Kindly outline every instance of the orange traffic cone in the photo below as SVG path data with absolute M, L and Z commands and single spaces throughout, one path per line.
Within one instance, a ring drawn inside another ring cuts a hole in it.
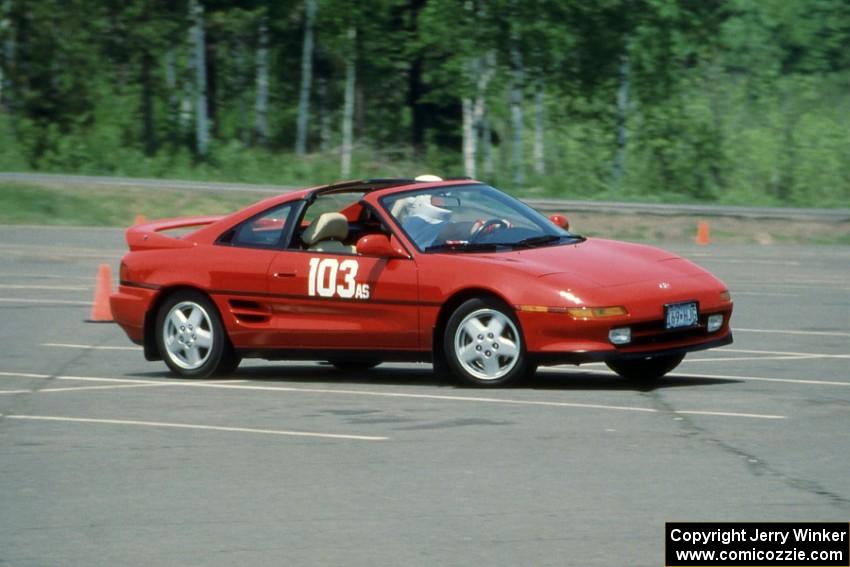
M 140 214 L 137 214 L 134 220 L 133 226 L 142 224 L 146 223 L 146 219 L 144 215 Z
M 109 264 L 101 264 L 98 270 L 94 297 L 89 322 L 112 322 L 113 318 L 110 307 L 109 298 L 111 291 L 112 276 Z
M 709 223 L 705 221 L 700 221 L 698 224 L 697 234 L 695 240 L 697 245 L 708 245 L 710 242 L 710 232 Z

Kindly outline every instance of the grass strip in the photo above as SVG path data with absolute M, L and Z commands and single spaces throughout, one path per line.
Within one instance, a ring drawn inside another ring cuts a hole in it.
M 270 196 L 266 193 L 223 191 L 225 192 L 121 187 L 110 188 L 58 187 L 16 183 L 0 183 L 0 224 L 15 224 L 126 227 L 132 225 L 138 214 L 149 220 L 193 215 L 226 214 Z M 713 242 L 729 243 L 788 244 L 850 244 L 850 223 L 819 223 L 811 221 L 790 221 L 755 219 L 744 222 L 739 219 L 717 218 L 711 220 Z M 561 211 L 569 216 L 574 230 L 583 235 L 645 242 L 693 242 L 699 218 L 691 216 L 665 216 Z
M 0 183 L 0 224 L 25 224 L 79 226 L 130 226 L 138 214 L 150 219 L 184 216 L 230 213 L 270 195 L 261 193 L 239 192 L 196 192 L 164 189 L 124 188 L 107 189 L 70 187 L 58 188 L 15 183 Z

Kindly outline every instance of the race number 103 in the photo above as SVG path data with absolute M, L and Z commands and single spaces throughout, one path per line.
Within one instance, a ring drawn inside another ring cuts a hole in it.
M 328 298 L 337 297 L 345 299 L 368 299 L 370 295 L 369 284 L 357 283 L 356 278 L 359 267 L 358 261 L 353 259 L 346 259 L 341 262 L 334 258 L 311 258 L 309 262 L 310 270 L 308 281 L 308 295 Z

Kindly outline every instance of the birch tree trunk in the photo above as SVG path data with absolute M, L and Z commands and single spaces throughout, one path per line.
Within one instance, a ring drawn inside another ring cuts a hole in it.
M 181 75 L 179 82 L 175 72 L 175 92 L 178 85 L 180 89 L 179 100 L 176 113 L 176 137 L 180 139 L 182 144 L 188 136 L 192 122 L 193 107 L 192 100 L 194 92 L 194 80 L 191 78 L 194 74 L 194 61 L 192 45 L 193 41 L 194 26 L 189 28 L 188 41 L 188 51 L 186 61 L 186 73 Z M 172 49 L 170 53 L 172 60 L 176 60 Z
M 238 82 L 239 90 L 237 97 L 238 107 L 238 136 L 243 146 L 249 146 L 251 139 L 251 128 L 248 122 L 248 103 L 246 99 L 247 93 L 249 86 L 249 73 L 246 69 L 247 53 L 247 48 L 243 40 L 238 39 L 235 51 L 235 61 L 237 69 L 236 74 Z
M 481 71 L 478 78 L 476 98 L 473 110 L 474 125 L 476 130 L 476 134 L 480 139 L 478 146 L 482 148 L 484 176 L 492 180 L 493 172 L 492 146 L 490 121 L 487 112 L 487 98 L 488 86 L 497 69 L 495 51 L 490 51 L 483 58 L 481 65 Z
M 2 4 L 2 11 L 0 11 L 0 36 L 5 37 L 2 47 L 2 64 L 0 64 L 0 104 L 11 110 L 12 81 L 9 71 L 14 68 L 15 48 L 11 25 L 11 20 L 12 0 L 4 0 Z
M 209 145 L 209 126 L 207 104 L 207 84 L 204 21 L 204 10 L 202 4 L 196 0 L 191 0 L 190 5 L 193 18 L 193 26 L 192 31 L 194 56 L 193 61 L 195 69 L 195 114 L 196 152 L 202 157 L 207 156 Z
M 476 178 L 476 135 L 474 125 L 473 112 L 474 114 L 472 97 L 462 97 L 462 130 L 464 171 L 466 176 Z
M 306 152 L 307 131 L 309 118 L 309 111 L 312 77 L 313 43 L 313 30 L 316 12 L 316 0 L 305 0 L 305 25 L 303 41 L 301 71 L 301 82 L 297 121 L 296 144 L 295 149 L 296 155 L 303 156 Z
M 256 54 L 256 66 L 255 87 L 256 93 L 254 109 L 254 138 L 257 145 L 265 146 L 269 136 L 267 119 L 268 107 L 269 69 L 268 60 L 268 34 L 267 17 L 264 13 L 260 20 L 258 31 L 258 42 Z
M 180 111 L 180 97 L 178 92 L 178 88 L 176 68 L 176 57 L 173 49 L 169 49 L 164 55 L 165 77 L 168 104 L 166 112 L 170 141 L 174 141 L 179 127 Z
M 154 64 L 154 58 L 150 52 L 144 52 L 141 57 L 140 80 L 142 91 L 141 109 L 143 124 L 143 145 L 145 155 L 149 157 L 155 155 L 157 148 L 154 111 L 154 90 L 152 73 Z
M 544 79 L 538 78 L 535 84 L 535 131 L 533 151 L 533 156 L 534 170 L 537 175 L 545 175 L 545 150 L 544 127 L 545 114 L 544 101 Z
M 627 124 L 627 117 L 629 100 L 630 72 L 628 51 L 625 52 L 622 58 L 619 75 L 620 83 L 617 94 L 617 125 L 616 140 L 617 146 L 613 168 L 612 176 L 615 186 L 620 186 L 625 170 L 625 156 L 628 137 Z
M 510 92 L 510 106 L 511 110 L 513 143 L 512 147 L 513 183 L 518 188 L 524 184 L 524 161 L 523 138 L 524 123 L 523 118 L 523 95 L 524 67 L 522 55 L 518 48 L 519 38 L 515 37 L 511 51 L 511 59 L 513 70 Z
M 319 151 L 324 154 L 330 150 L 331 140 L 331 115 L 328 102 L 328 79 L 322 75 L 317 78 L 317 95 L 319 107 Z
M 179 129 L 179 136 L 182 138 L 188 138 L 192 123 L 193 108 L 194 82 L 189 78 L 184 78 L 182 86 L 182 97 L 180 103 L 178 123 Z M 194 72 L 194 56 L 190 53 L 187 64 L 187 69 L 190 77 Z
M 495 62 L 494 55 L 491 51 L 486 57 L 475 57 L 468 62 L 468 73 L 470 82 L 475 84 L 476 90 L 475 98 L 467 97 L 462 97 L 463 121 L 463 147 L 465 174 L 470 177 L 476 177 L 478 153 L 478 140 L 486 110 L 486 96 L 488 84 L 495 70 Z
M 341 177 L 346 178 L 350 175 L 351 170 L 353 143 L 353 129 L 355 98 L 356 70 L 356 36 L 357 32 L 356 27 L 351 26 L 348 31 L 348 37 L 350 44 L 350 52 L 346 64 L 346 75 L 342 129 L 341 170 Z
M 481 136 L 482 155 L 483 165 L 483 172 L 485 180 L 489 180 L 493 178 L 494 172 L 494 167 L 492 149 L 492 141 L 491 122 L 489 116 L 485 114 L 482 121 Z

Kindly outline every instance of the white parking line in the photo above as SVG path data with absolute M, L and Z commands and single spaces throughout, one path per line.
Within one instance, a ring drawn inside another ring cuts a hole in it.
M 845 359 L 850 358 L 850 354 L 836 354 L 814 353 L 803 352 L 781 351 L 752 350 L 746 349 L 722 348 L 722 352 L 730 352 L 748 354 L 759 354 L 774 355 L 798 357 L 819 358 L 832 358 Z
M 745 413 L 733 412 L 703 411 L 699 410 L 679 410 L 672 413 L 684 415 L 699 415 L 714 416 L 737 417 L 761 419 L 785 419 L 787 416 Z
M 246 384 L 239 380 L 208 382 L 176 381 L 168 382 L 130 379 L 70 376 L 56 376 L 56 380 L 101 381 L 127 383 L 158 384 L 188 387 L 241 390 L 246 391 L 262 391 L 335 395 L 396 398 L 407 399 L 421 399 L 441 401 L 517 405 L 621 411 L 648 413 L 663 413 L 656 409 L 644 407 L 578 403 L 572 402 L 559 402 L 544 400 L 528 400 L 505 398 L 425 394 L 320 388 L 299 388 L 283 386 L 263 386 Z M 673 413 L 689 414 L 695 411 L 702 415 L 710 415 L 768 419 L 783 419 L 787 416 L 767 414 L 743 413 L 734 413 L 719 411 L 697 410 L 682 410 Z M 11 373 L 0 373 L 0 375 L 18 376 Z
M 714 256 L 715 257 L 707 256 L 711 262 L 729 263 L 736 264 L 745 264 L 750 265 L 754 264 L 765 265 L 796 266 L 800 265 L 800 261 L 776 260 L 759 260 L 747 258 L 726 258 Z
M 94 276 L 65 275 L 49 274 L 21 273 L 13 273 L 5 272 L 0 274 L 0 278 L 15 278 L 38 279 L 60 279 L 64 280 L 75 279 L 90 281 L 95 280 Z
M 55 376 L 57 380 L 108 382 L 160 385 L 221 389 L 231 389 L 249 391 L 266 391 L 296 393 L 312 393 L 349 396 L 382 397 L 409 399 L 422 399 L 444 401 L 536 406 L 637 412 L 646 413 L 663 413 L 654 408 L 568 402 L 559 402 L 544 400 L 526 400 L 506 398 L 425 394 L 320 388 L 299 388 L 284 386 L 264 386 L 245 384 L 246 380 L 233 380 L 209 382 L 177 381 L 161 381 L 134 379 L 70 376 Z M 730 412 L 707 410 L 679 410 L 671 413 L 680 414 L 692 414 L 763 419 L 786 419 L 785 415 Z M 50 376 L 0 372 L 0 376 L 46 378 Z M 584 372 L 604 374 L 612 374 L 608 371 L 583 369 Z M 802 381 L 808 383 L 833 384 L 828 382 Z M 834 384 L 850 386 L 850 383 L 836 383 Z M 695 378 L 707 375 L 694 374 Z M 676 373 L 682 376 L 688 375 Z
M 16 289 L 39 290 L 51 290 L 74 291 L 90 291 L 92 288 L 84 286 L 62 286 L 40 285 L 10 284 L 0 284 L 0 289 Z
M 41 346 L 63 348 L 85 349 L 100 350 L 115 350 L 138 351 L 142 349 L 142 347 L 132 346 L 116 346 L 94 345 L 73 344 L 63 343 L 42 343 Z
M 44 374 L 0 372 L 0 377 L 43 379 L 51 378 L 55 380 L 73 381 L 94 382 L 120 383 L 163 386 L 183 386 L 188 385 L 178 380 L 154 380 L 91 377 L 69 376 L 53 376 Z M 207 383 L 216 384 L 234 384 L 245 383 L 247 380 L 237 379 L 226 379 L 213 382 L 198 381 L 191 383 L 195 385 L 202 385 Z M 61 391 L 58 389 L 48 390 L 48 389 L 36 390 L 40 392 L 49 391 Z M 76 387 L 75 389 L 82 389 L 85 387 Z
M 846 332 L 832 331 L 809 331 L 787 330 L 776 330 L 758 329 L 742 328 L 734 327 L 733 332 L 737 333 L 741 332 L 748 333 L 782 334 L 799 335 L 827 336 L 850 337 L 850 333 Z
M 778 292 L 752 291 L 745 291 L 735 290 L 732 292 L 733 296 L 759 296 L 782 297 L 799 297 L 799 294 Z
M 726 279 L 724 279 L 724 282 L 733 289 L 739 286 L 754 287 L 759 289 L 772 288 L 794 288 L 807 290 L 811 288 L 811 286 L 807 284 L 792 284 L 784 282 L 766 282 L 744 281 L 737 281 Z
M 0 376 L 11 377 L 36 378 L 45 379 L 50 377 L 50 375 L 44 374 L 25 373 L 13 372 L 0 372 Z
M 142 383 L 140 384 L 127 384 L 113 385 L 91 386 L 84 386 L 60 388 L 48 388 L 35 391 L 32 393 L 43 393 L 66 392 L 80 391 L 120 389 L 133 388 L 166 387 L 174 385 L 170 383 Z
M 59 416 L 17 415 L 8 415 L 0 414 L 0 418 L 19 420 L 50 421 L 61 422 L 119 425 L 148 427 L 171 428 L 261 434 L 285 436 L 313 437 L 318 438 L 353 440 L 376 441 L 388 440 L 388 437 L 325 433 L 298 431 L 276 430 L 236 427 L 219 426 L 164 422 L 127 420 L 107 419 L 79 418 Z
M 788 379 L 732 375 L 721 375 L 698 373 L 688 373 L 674 372 L 673 377 L 679 376 L 684 377 L 705 378 L 732 379 L 748 381 L 759 381 L 770 382 L 789 383 L 811 385 L 824 385 L 850 387 L 850 382 L 844 382 L 820 380 Z
M 51 248 L 47 249 L 43 245 L 29 244 L 10 244 L 0 243 L 0 254 L 27 255 L 36 256 L 42 258 L 68 257 L 76 259 L 81 258 L 105 258 L 114 259 L 120 256 L 123 252 L 119 249 L 114 251 L 75 247 Z
M 822 358 L 818 355 L 789 355 L 787 356 L 761 356 L 739 357 L 719 357 L 697 358 L 687 358 L 686 361 L 690 363 L 697 362 L 719 362 L 742 361 L 765 361 L 788 360 L 809 360 L 817 358 Z
M 60 300 L 48 299 L 20 298 L 0 298 L 0 302 L 13 303 L 49 304 L 56 305 L 68 305 L 91 306 L 91 301 Z
M 757 381 L 787 383 L 810 385 L 824 385 L 850 387 L 850 382 L 828 381 L 822 380 L 789 379 L 734 375 L 697 373 L 688 373 L 675 371 L 666 377 L 673 378 L 681 377 L 698 378 L 725 379 L 744 381 Z M 615 376 L 615 374 L 611 371 L 581 368 L 579 372 L 594 374 L 601 374 Z
M 26 393 L 30 394 L 39 393 L 68 392 L 84 390 L 100 390 L 115 389 L 134 388 L 161 387 L 173 385 L 168 383 L 143 383 L 141 384 L 126 384 L 114 385 L 92 386 L 83 386 L 60 388 L 49 388 L 38 390 L 31 389 L 17 390 L 0 390 L 0 395 L 5 394 L 17 394 Z

